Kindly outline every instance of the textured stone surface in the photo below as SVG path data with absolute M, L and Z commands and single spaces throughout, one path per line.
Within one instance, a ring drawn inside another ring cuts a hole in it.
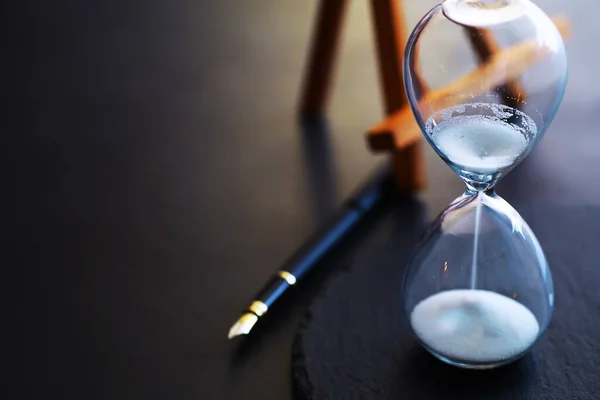
M 296 393 L 302 398 L 317 399 L 440 399 L 444 398 L 533 400 L 596 399 L 600 397 L 600 321 L 597 316 L 600 308 L 600 268 L 598 264 L 597 250 L 600 239 L 600 208 L 545 206 L 538 205 L 524 209 L 523 215 L 537 235 L 547 255 L 554 276 L 556 305 L 552 322 L 541 341 L 522 359 L 505 367 L 489 371 L 467 371 L 445 365 L 424 351 L 412 336 L 404 316 L 400 289 L 403 269 L 414 235 L 410 225 L 398 218 L 384 219 L 350 261 L 351 265 L 346 272 L 335 277 L 309 309 L 295 342 L 293 371 Z

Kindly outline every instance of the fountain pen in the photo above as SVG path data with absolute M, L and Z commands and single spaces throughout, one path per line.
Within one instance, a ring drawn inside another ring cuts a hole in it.
M 393 184 L 389 167 L 387 165 L 383 168 L 379 169 L 357 193 L 351 197 L 331 219 L 302 245 L 270 278 L 244 311 L 242 315 L 231 327 L 228 334 L 229 339 L 242 335 L 248 334 L 261 317 L 265 315 L 271 307 L 290 287 L 295 285 L 303 276 L 317 264 L 320 259 L 345 237 L 346 237 L 364 216 L 375 207 L 383 196 L 384 191 Z

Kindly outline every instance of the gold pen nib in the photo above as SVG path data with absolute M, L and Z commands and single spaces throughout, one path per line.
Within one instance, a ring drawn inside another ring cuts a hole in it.
M 240 335 L 244 334 L 248 334 L 258 320 L 258 318 L 255 314 L 251 313 L 245 313 L 230 329 L 228 335 L 228 339 L 231 339 Z

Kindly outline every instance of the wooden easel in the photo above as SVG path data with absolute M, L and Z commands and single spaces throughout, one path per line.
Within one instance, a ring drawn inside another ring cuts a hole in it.
M 405 21 L 402 0 L 370 0 L 376 42 L 381 88 L 383 94 L 386 119 L 367 131 L 367 142 L 373 152 L 391 152 L 395 178 L 399 188 L 412 191 L 422 189 L 425 185 L 425 173 L 422 152 L 422 135 L 407 103 L 403 84 L 402 67 L 406 37 Z M 458 86 L 486 78 L 490 86 L 487 91 L 501 86 L 505 104 L 515 106 L 525 95 L 518 83 L 518 77 L 537 59 L 531 55 L 533 46 L 521 45 L 499 52 L 496 44 L 486 31 L 473 28 L 465 28 L 466 34 L 474 36 L 473 48 L 480 60 L 487 63 L 479 69 L 452 84 L 446 88 L 430 92 L 424 87 L 426 101 L 438 101 L 441 105 Z M 331 77 L 348 0 L 321 0 L 301 98 L 300 111 L 302 115 L 323 115 L 331 83 Z M 497 83 L 491 71 L 497 63 L 510 66 L 504 81 Z M 558 17 L 553 19 L 562 35 L 567 37 L 571 28 L 567 19 Z

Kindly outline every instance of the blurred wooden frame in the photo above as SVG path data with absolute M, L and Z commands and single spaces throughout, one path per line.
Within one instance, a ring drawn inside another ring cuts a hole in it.
M 422 152 L 422 135 L 406 99 L 403 82 L 402 67 L 406 37 L 405 21 L 402 0 L 370 0 L 378 61 L 380 81 L 387 118 L 367 131 L 367 142 L 373 152 L 391 152 L 396 182 L 401 189 L 415 191 L 425 187 L 425 173 Z M 483 77 L 491 86 L 483 91 L 501 87 L 505 104 L 513 106 L 526 95 L 518 85 L 519 75 L 541 55 L 533 51 L 531 44 L 520 45 L 499 52 L 496 44 L 486 30 L 465 27 L 465 33 L 472 36 L 474 50 L 481 62 L 486 62 L 480 68 L 445 88 L 430 92 L 423 86 L 425 100 L 442 102 L 449 91 L 456 91 L 458 87 L 468 86 L 475 78 L 479 83 Z M 330 89 L 332 74 L 348 0 L 321 0 L 305 77 L 300 107 L 302 116 L 323 114 Z M 570 23 L 565 17 L 554 17 L 554 21 L 563 37 L 570 36 Z M 508 66 L 504 82 L 494 81 L 494 67 L 499 65 Z M 447 107 L 453 104 L 443 104 Z

